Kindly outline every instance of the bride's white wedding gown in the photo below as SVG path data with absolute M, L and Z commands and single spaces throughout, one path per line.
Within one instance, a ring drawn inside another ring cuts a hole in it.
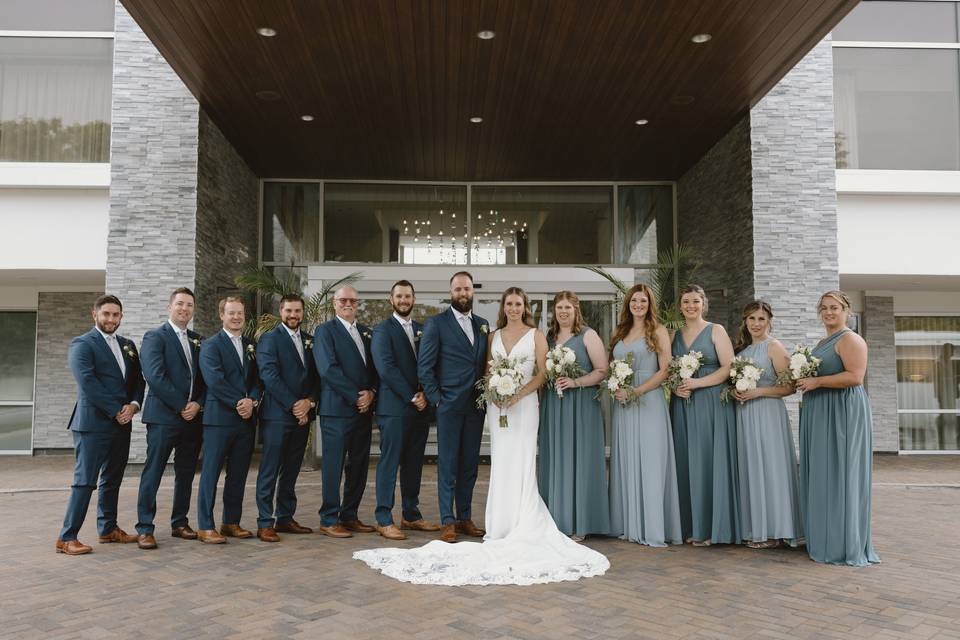
M 558 530 L 538 491 L 536 475 L 536 455 L 539 420 L 539 402 L 536 394 L 529 394 L 507 411 L 509 427 L 499 428 L 500 411 L 494 406 L 487 407 L 486 425 L 491 437 L 491 471 L 485 518 L 486 534 L 483 543 L 465 542 L 450 544 L 437 540 L 415 549 L 381 548 L 355 552 L 353 556 L 386 575 L 405 582 L 444 585 L 534 584 L 572 580 L 604 574 L 610 565 L 605 556 L 572 540 Z M 535 363 L 535 331 L 531 329 L 517 342 L 510 356 L 526 358 L 522 366 L 525 384 L 532 377 Z M 499 332 L 493 338 L 493 352 L 507 355 Z

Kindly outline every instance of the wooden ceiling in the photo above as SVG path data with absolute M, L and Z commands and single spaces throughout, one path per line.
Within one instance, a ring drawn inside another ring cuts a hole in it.
M 262 177 L 287 177 L 475 181 L 676 179 L 699 158 L 856 4 L 855 0 L 225 0 L 122 0 L 123 4 L 256 173 Z M 706 44 L 692 44 L 691 37 L 704 32 L 713 36 Z M 256 34 L 257 27 L 270 27 L 278 33 L 270 39 Z M 476 33 L 492 29 L 497 37 L 481 41 Z M 257 92 L 276 92 L 274 101 L 258 98 Z M 474 115 L 484 118 L 480 125 L 469 122 Z

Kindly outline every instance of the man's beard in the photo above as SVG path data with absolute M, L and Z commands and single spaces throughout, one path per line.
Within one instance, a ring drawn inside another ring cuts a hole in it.
M 119 327 L 119 323 L 114 323 L 110 329 L 108 330 L 105 325 L 100 322 L 101 321 L 96 321 L 96 327 L 101 331 L 109 335 L 113 334 L 117 329 Z
M 294 317 L 290 317 L 282 321 L 284 325 L 292 331 L 297 331 L 301 324 L 302 324 L 302 320 L 293 318 Z
M 473 299 L 472 295 L 465 300 L 461 298 L 455 299 L 451 299 L 451 305 L 458 311 L 463 314 L 469 313 L 472 309 Z
M 413 306 L 412 304 L 407 307 L 405 311 L 401 309 L 401 307 L 391 301 L 391 305 L 395 313 L 404 318 L 408 317 L 412 310 Z

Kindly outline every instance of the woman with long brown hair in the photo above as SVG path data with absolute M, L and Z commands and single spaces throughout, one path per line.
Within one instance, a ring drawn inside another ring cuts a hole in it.
M 583 373 L 574 378 L 560 377 L 555 382 L 556 389 L 564 393 L 561 399 L 554 390 L 547 390 L 542 397 L 539 439 L 539 482 L 540 492 L 559 529 L 576 540 L 581 540 L 589 534 L 609 534 L 609 515 L 603 418 L 596 387 L 606 374 L 607 358 L 603 343 L 597 332 L 585 325 L 578 296 L 570 290 L 555 294 L 553 312 L 547 339 L 550 350 L 559 345 L 570 348 L 576 356 L 576 362 Z
M 665 328 L 657 321 L 657 301 L 652 291 L 646 284 L 637 284 L 626 293 L 617 326 L 609 343 L 613 358 L 623 359 L 632 353 L 634 374 L 631 389 L 618 391 L 613 408 L 613 428 L 611 452 L 611 531 L 622 539 L 657 547 L 682 541 L 675 457 L 668 409 L 660 387 L 667 375 L 667 368 L 671 359 L 669 337 Z

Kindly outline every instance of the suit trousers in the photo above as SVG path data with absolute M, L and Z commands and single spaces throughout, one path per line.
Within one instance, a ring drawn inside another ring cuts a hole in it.
M 358 519 L 358 511 L 367 479 L 372 426 L 370 414 L 348 417 L 324 416 L 320 417 L 322 450 L 322 504 L 320 512 L 322 526 L 329 527 L 339 522 Z M 341 476 L 344 481 L 343 498 L 341 503 L 340 490 Z
M 226 473 L 223 490 L 223 508 L 221 524 L 240 524 L 245 484 L 254 446 L 255 430 L 253 426 L 244 424 L 239 426 L 215 426 L 205 425 L 203 431 L 203 456 L 197 504 L 198 510 L 198 527 L 203 530 L 216 529 L 213 514 L 219 476 L 225 465 Z
M 157 509 L 156 499 L 161 480 L 171 454 L 174 454 L 174 489 L 170 524 L 172 528 L 179 528 L 187 525 L 193 483 L 202 441 L 203 427 L 199 424 L 189 425 L 147 424 L 147 451 L 145 463 L 141 475 L 137 506 L 138 512 L 137 532 L 142 535 L 154 533 L 154 520 Z
M 423 518 L 418 508 L 424 453 L 430 425 L 423 416 L 402 417 L 377 415 L 377 419 L 380 430 L 380 456 L 376 470 L 376 505 L 375 517 L 378 524 L 382 526 L 393 524 L 392 510 L 394 506 L 398 468 L 400 475 L 402 518 L 410 522 Z
M 295 486 L 302 464 L 311 424 L 300 426 L 294 423 L 275 421 L 265 421 L 261 423 L 262 453 L 256 484 L 256 499 L 258 510 L 257 528 L 267 528 L 292 521 L 297 505 Z
M 65 541 L 76 540 L 83 523 L 94 488 L 98 489 L 98 514 L 97 523 L 98 535 L 106 535 L 117 527 L 117 508 L 119 491 L 129 454 L 130 430 L 118 426 L 111 432 L 84 432 L 72 431 L 76 458 L 73 482 L 62 529 L 59 538 Z
M 438 461 L 438 497 L 442 525 L 452 524 L 458 520 L 467 520 L 472 518 L 472 498 L 478 472 L 479 456 L 485 414 L 472 411 L 468 413 L 438 412 L 437 419 Z

